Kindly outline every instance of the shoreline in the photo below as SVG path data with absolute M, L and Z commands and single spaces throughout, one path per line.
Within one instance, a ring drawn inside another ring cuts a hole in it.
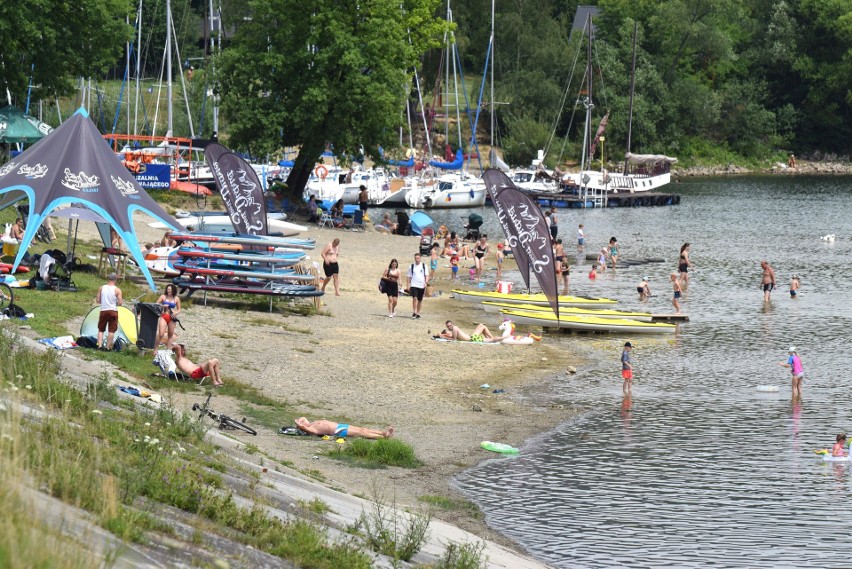
M 340 237 L 341 297 L 335 297 L 330 283 L 320 313 L 309 317 L 235 309 L 225 295 L 204 305 L 200 295 L 185 303 L 181 321 L 187 330 L 178 332 L 193 361 L 214 356 L 221 360 L 223 380 L 236 379 L 289 406 L 294 414 L 376 428 L 395 425 L 396 437 L 411 445 L 424 466 L 414 469 L 365 470 L 324 456 L 335 443 L 283 436 L 263 427 L 249 442 L 264 455 L 331 488 L 359 497 L 370 497 L 378 488 L 393 494 L 400 506 L 415 510 L 440 497 L 454 505 L 450 509 L 432 508 L 435 518 L 528 556 L 517 543 L 487 526 L 482 513 L 454 487 L 453 476 L 488 459 L 500 458 L 478 446 L 483 439 L 518 445 L 577 415 L 578 411 L 568 406 L 548 404 L 539 387 L 565 375 L 567 366 L 581 367 L 581 357 L 545 340 L 532 346 L 486 345 L 432 341 L 448 318 L 468 332 L 481 320 L 496 334 L 497 318 L 471 304 L 451 299 L 448 259 L 439 259 L 438 279 L 434 283 L 437 297 L 424 299 L 421 320 L 411 319 L 411 299 L 400 297 L 396 318 L 387 318 L 387 297 L 379 293 L 376 284 L 391 258 L 397 258 L 404 272 L 419 249 L 419 238 L 378 233 L 368 224 L 365 232 L 312 228 L 304 235 L 317 239 L 317 247 L 308 253 L 313 263 L 327 242 Z M 245 403 L 228 396 L 216 395 L 216 409 L 241 418 Z M 186 412 L 199 397 L 199 390 L 183 393 L 175 391 L 168 394 L 173 406 Z M 158 239 L 161 233 L 137 222 L 139 241 Z M 509 272 L 517 267 L 508 258 L 504 266 Z M 488 255 L 485 266 L 495 266 L 493 253 Z M 470 288 L 467 280 L 457 282 L 458 288 Z

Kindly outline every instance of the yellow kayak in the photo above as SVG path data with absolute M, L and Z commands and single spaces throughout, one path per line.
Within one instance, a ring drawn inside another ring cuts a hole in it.
M 591 331 L 629 333 L 673 333 L 676 329 L 675 325 L 665 323 L 649 322 L 643 322 L 627 319 L 602 318 L 591 316 L 565 315 L 560 314 L 559 320 L 552 312 L 537 310 L 517 309 L 519 310 L 505 310 L 501 312 L 517 324 L 537 325 L 547 328 L 559 328 Z
M 455 298 L 467 302 L 496 301 L 549 306 L 547 298 L 543 293 L 533 294 L 506 294 L 493 291 L 475 291 L 456 289 L 451 291 Z M 558 296 L 559 306 L 572 307 L 579 307 L 610 306 L 616 304 L 616 300 L 601 298 L 578 296 Z
M 653 319 L 652 313 L 626 311 L 602 308 L 579 308 L 560 305 L 560 316 L 566 315 L 579 316 L 592 316 L 600 318 L 619 319 L 627 319 L 647 322 L 651 322 Z M 507 310 L 520 310 L 541 311 L 552 314 L 552 308 L 548 305 L 540 305 L 516 303 L 491 301 L 482 301 L 482 307 L 488 313 L 498 313 Z

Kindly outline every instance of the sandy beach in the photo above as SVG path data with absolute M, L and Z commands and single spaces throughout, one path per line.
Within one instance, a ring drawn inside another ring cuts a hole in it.
M 230 308 L 226 299 L 204 305 L 199 297 L 183 306 L 181 341 L 186 343 L 193 358 L 219 357 L 225 382 L 232 378 L 255 386 L 267 396 L 286 402 L 311 419 L 325 419 L 376 428 L 395 425 L 398 438 L 412 445 L 423 466 L 416 469 L 363 470 L 320 455 L 332 443 L 262 431 L 251 442 L 270 457 L 293 464 L 296 470 L 317 472 L 328 485 L 360 496 L 371 496 L 377 487 L 394 494 L 399 505 L 418 508 L 418 496 L 435 495 L 458 497 L 449 482 L 454 474 L 483 460 L 499 457 L 479 448 L 480 441 L 491 440 L 515 444 L 551 428 L 574 412 L 539 401 L 531 393 L 551 376 L 570 381 L 564 370 L 579 363 L 574 355 L 543 340 L 531 346 L 487 345 L 432 341 L 448 318 L 469 332 L 482 320 L 497 334 L 498 319 L 474 306 L 451 298 L 449 259 L 441 259 L 434 285 L 437 296 L 423 300 L 422 320 L 411 319 L 411 299 L 401 296 L 396 318 L 387 318 L 387 297 L 378 292 L 377 282 L 392 257 L 398 259 L 404 272 L 419 249 L 419 238 L 377 233 L 369 224 L 365 232 L 313 228 L 305 235 L 317 239 L 317 248 L 310 252 L 311 263 L 319 259 L 323 245 L 340 237 L 340 296 L 335 296 L 330 284 L 320 314 L 306 317 Z M 477 518 L 462 509 L 435 511 L 437 517 L 484 537 L 508 543 Z M 239 401 L 217 395 L 215 409 L 238 415 Z M 143 216 L 136 223 L 141 242 L 161 238 L 160 232 L 149 229 Z M 174 395 L 174 405 L 189 407 L 198 395 Z M 490 268 L 496 264 L 492 253 L 485 261 Z M 473 262 L 462 261 L 460 275 Z M 507 260 L 507 271 L 516 267 L 511 260 Z M 494 394 L 493 389 L 504 389 L 506 393 Z

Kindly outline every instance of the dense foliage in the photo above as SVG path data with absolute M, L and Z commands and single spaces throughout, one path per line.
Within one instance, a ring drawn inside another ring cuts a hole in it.
M 59 0 L 31 0 L 26 2 L 0 1 L 0 88 L 5 97 L 6 89 L 17 98 L 24 98 L 29 84 L 33 86 L 33 96 L 48 98 L 69 93 L 76 77 L 101 77 L 122 56 L 125 42 L 131 35 L 133 29 L 124 22 L 129 10 L 129 0 L 87 0 L 83 2 L 71 2 Z
M 411 74 L 423 52 L 438 42 L 445 27 L 442 21 L 433 18 L 438 0 L 312 0 L 255 0 L 251 5 L 251 19 L 240 27 L 230 47 L 222 56 L 221 79 L 224 112 L 229 120 L 229 139 L 235 146 L 250 147 L 253 152 L 267 152 L 286 146 L 299 146 L 300 150 L 288 182 L 291 187 L 302 188 L 320 155 L 329 145 L 338 156 L 379 156 L 378 146 L 392 146 L 396 138 Z
M 852 155 L 852 0 L 597 0 L 593 56 L 595 123 L 608 111 L 607 157 L 619 157 L 626 147 L 634 25 L 638 40 L 632 136 L 633 151 L 673 154 L 689 161 L 756 160 L 784 153 Z M 262 155 L 289 146 L 302 147 L 298 171 L 290 186 L 300 186 L 318 155 L 329 146 L 339 155 L 378 155 L 378 148 L 398 145 L 398 127 L 405 126 L 405 101 L 413 68 L 419 68 L 427 102 L 448 59 L 439 44 L 449 12 L 456 28 L 453 36 L 468 83 L 468 105 L 476 104 L 491 31 L 491 0 L 369 0 L 365 1 L 223 0 L 225 39 L 220 73 L 214 74 L 209 60 L 196 59 L 205 54 L 208 0 L 171 0 L 183 63 L 198 62 L 189 95 L 195 116 L 201 116 L 213 93 L 222 93 L 223 135 L 230 145 Z M 477 123 L 480 144 L 493 138 L 513 164 L 528 163 L 540 148 L 546 149 L 548 164 L 578 160 L 581 141 L 586 47 L 577 0 L 519 0 L 496 3 L 494 68 L 497 109 L 495 133 L 489 133 L 487 116 Z M 68 95 L 79 77 L 123 77 L 124 42 L 132 36 L 137 4 L 135 0 L 91 0 L 81 3 L 37 0 L 0 4 L 0 85 L 21 106 L 31 83 L 34 98 Z M 145 75 L 159 77 L 165 33 L 164 2 L 144 0 L 142 50 Z M 210 134 L 209 111 L 200 130 Z
M 733 153 L 747 159 L 766 157 L 779 150 L 832 153 L 849 157 L 852 147 L 852 0 L 601 0 L 596 3 L 600 13 L 594 20 L 595 126 L 604 113 L 611 112 L 606 144 L 620 154 L 626 142 L 630 69 L 634 22 L 639 30 L 632 148 L 636 151 L 669 153 L 686 158 Z M 496 3 L 496 100 L 508 103 L 499 122 L 505 131 L 502 147 L 512 149 L 529 146 L 514 137 L 522 123 L 526 137 L 536 124 L 577 145 L 580 134 L 576 111 L 585 63 L 585 46 L 571 26 L 577 2 L 561 0 L 521 0 L 511 3 Z M 459 44 L 484 54 L 490 29 L 489 0 L 457 0 Z M 562 152 L 551 144 L 548 158 L 554 162 Z M 479 55 L 467 59 L 474 67 L 482 65 Z M 567 103 L 560 113 L 559 97 L 564 93 Z M 571 86 L 564 87 L 577 60 Z M 512 151 L 515 158 L 530 154 Z

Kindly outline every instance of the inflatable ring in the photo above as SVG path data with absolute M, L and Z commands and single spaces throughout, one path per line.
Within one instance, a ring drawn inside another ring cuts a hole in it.
M 328 174 L 328 170 L 326 166 L 322 165 L 318 165 L 315 169 L 314 171 L 315 175 L 321 179 L 321 180 L 325 180 Z

